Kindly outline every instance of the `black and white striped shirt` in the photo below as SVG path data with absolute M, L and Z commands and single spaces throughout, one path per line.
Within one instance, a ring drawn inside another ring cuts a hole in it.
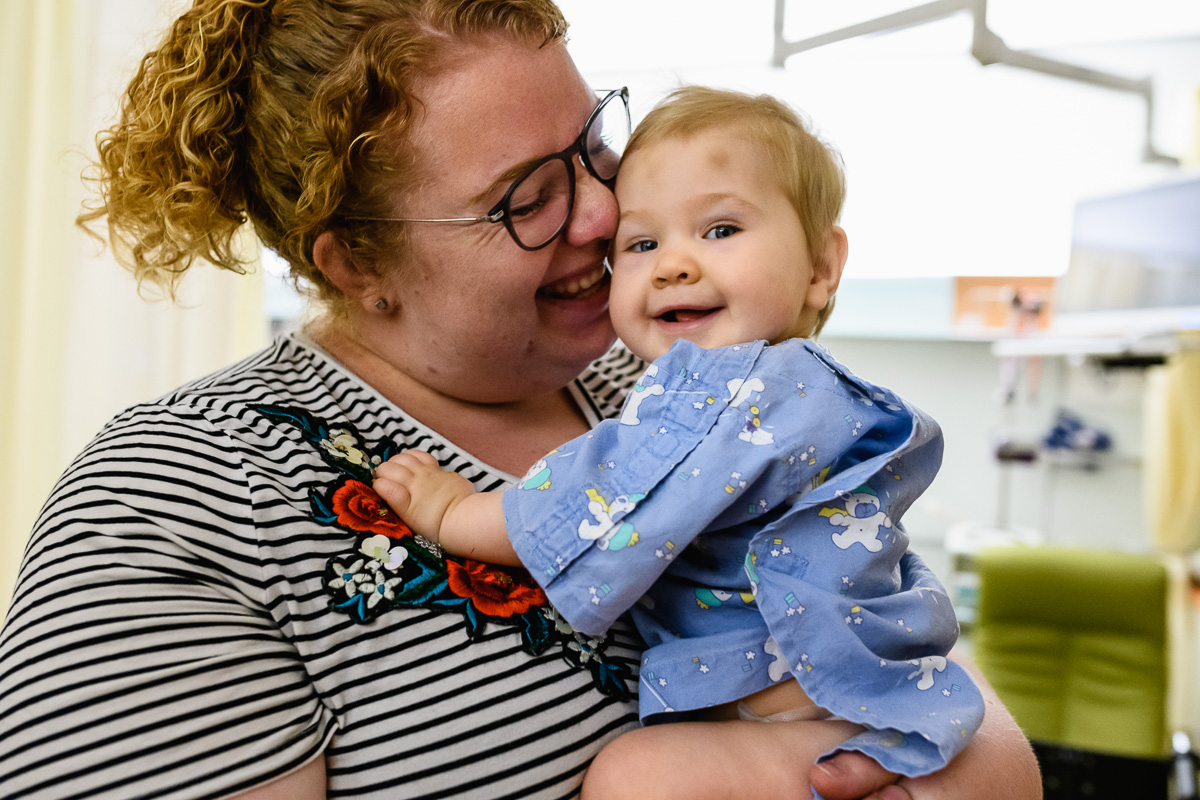
M 539 602 L 530 579 L 471 562 L 445 561 L 410 536 L 365 487 L 371 462 L 402 448 L 423 448 L 485 490 L 514 480 L 463 453 L 389 403 L 301 335 L 292 335 L 251 358 L 115 418 L 70 466 L 52 493 L 35 527 L 0 641 L 0 798 L 220 798 L 281 776 L 325 751 L 330 798 L 561 798 L 575 795 L 587 763 L 603 744 L 636 724 L 637 636 L 623 624 L 603 642 L 576 635 Z M 577 379 L 571 390 L 592 421 L 614 414 L 643 364 L 617 348 Z

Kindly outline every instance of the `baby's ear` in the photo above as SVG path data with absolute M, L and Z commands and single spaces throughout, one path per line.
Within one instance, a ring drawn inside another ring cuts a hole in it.
M 826 235 L 823 243 L 817 252 L 812 264 L 813 272 L 805 303 L 809 308 L 824 309 L 837 290 L 848 255 L 848 241 L 845 231 L 839 226 L 834 225 Z

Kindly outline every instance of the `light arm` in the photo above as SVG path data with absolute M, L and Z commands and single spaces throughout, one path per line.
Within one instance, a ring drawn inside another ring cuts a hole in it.
M 228 800 L 326 800 L 326 766 L 324 754 L 321 754 L 297 770 L 267 784 L 254 788 L 247 792 L 228 798 Z

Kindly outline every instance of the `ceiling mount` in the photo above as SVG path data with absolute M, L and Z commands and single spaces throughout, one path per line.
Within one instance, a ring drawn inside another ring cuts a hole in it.
M 938 20 L 968 10 L 973 16 L 973 35 L 970 52 L 983 65 L 999 63 L 1088 84 L 1135 94 L 1143 98 L 1146 104 L 1145 144 L 1142 155 L 1145 161 L 1177 165 L 1179 160 L 1159 152 L 1154 146 L 1153 128 L 1154 110 L 1153 83 L 1150 78 L 1134 79 L 1055 60 L 1024 51 L 1011 50 L 986 24 L 986 0 L 938 0 L 801 40 L 789 41 L 783 36 L 784 20 L 787 0 L 775 0 L 773 65 L 780 68 L 791 55 L 863 35 L 895 31 Z

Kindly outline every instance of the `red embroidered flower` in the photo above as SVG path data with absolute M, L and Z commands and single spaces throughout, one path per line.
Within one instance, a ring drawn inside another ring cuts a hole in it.
M 373 489 L 361 481 L 348 480 L 333 493 L 330 502 L 339 522 L 353 530 L 381 534 L 397 539 L 412 535 L 411 529 L 399 518 Z
M 452 591 L 459 596 L 470 599 L 478 610 L 494 617 L 508 617 L 521 614 L 533 607 L 544 605 L 547 601 L 546 596 L 526 572 L 518 570 L 509 570 L 469 559 L 465 559 L 462 564 L 447 559 L 448 584 Z

